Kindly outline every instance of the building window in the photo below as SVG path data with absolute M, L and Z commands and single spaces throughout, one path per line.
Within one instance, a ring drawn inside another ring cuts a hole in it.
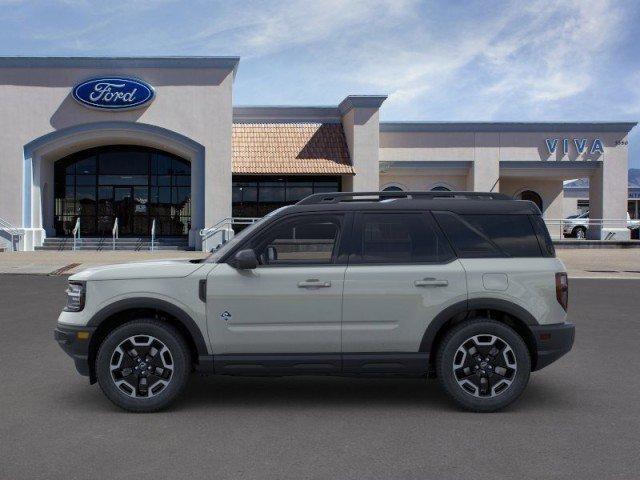
M 451 191 L 451 189 L 443 185 L 436 185 L 429 190 L 432 191 Z
M 400 186 L 394 185 L 390 185 L 383 188 L 382 191 L 388 192 L 403 191 L 405 191 Z
M 116 218 L 118 218 L 120 236 L 150 236 L 152 221 L 156 219 L 156 234 L 161 235 L 187 235 L 191 226 L 191 174 L 189 162 L 166 152 L 144 147 L 122 146 L 107 146 L 78 152 L 55 162 L 54 166 L 55 214 L 54 222 L 57 235 L 70 236 L 76 222 L 79 217 L 83 236 L 110 236 Z
M 234 176 L 232 184 L 232 217 L 261 217 L 276 209 L 286 205 L 293 204 L 309 195 L 316 193 L 337 192 L 341 190 L 341 177 L 313 177 L 309 176 L 291 177 L 257 176 Z
M 577 200 L 577 209 L 579 214 L 586 213 L 589 211 L 589 200 Z
M 541 196 L 537 193 L 531 190 L 525 190 L 521 192 L 515 197 L 521 200 L 525 200 L 533 202 L 537 205 L 541 212 L 543 211 L 543 204 Z

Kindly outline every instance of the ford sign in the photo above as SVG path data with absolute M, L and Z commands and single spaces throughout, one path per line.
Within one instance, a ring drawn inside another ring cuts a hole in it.
M 153 100 L 155 93 L 152 87 L 146 83 L 138 79 L 118 77 L 106 77 L 87 80 L 77 85 L 73 90 L 73 98 L 81 104 L 87 107 L 112 110 L 123 110 L 137 108 L 147 104 Z

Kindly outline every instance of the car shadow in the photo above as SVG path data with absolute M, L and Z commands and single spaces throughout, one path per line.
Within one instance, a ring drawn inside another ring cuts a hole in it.
M 424 411 L 457 412 L 464 413 L 462 409 L 457 408 L 441 389 L 436 379 L 429 380 L 409 378 L 371 378 L 302 376 L 292 377 L 266 377 L 194 376 L 183 395 L 166 412 L 186 412 L 196 410 L 205 410 L 209 407 L 258 410 L 282 407 L 289 409 L 326 409 L 355 407 L 374 410 L 381 408 L 416 409 Z M 520 399 L 508 408 L 504 412 L 559 412 L 571 410 L 575 407 L 572 396 L 558 386 L 539 381 L 530 383 Z M 55 401 L 63 401 L 65 406 L 72 410 L 108 413 L 121 411 L 104 397 L 98 385 L 90 386 L 83 384 L 78 387 L 57 391 Z

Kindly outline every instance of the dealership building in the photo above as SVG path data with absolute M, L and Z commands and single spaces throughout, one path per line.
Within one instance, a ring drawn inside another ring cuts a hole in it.
M 232 217 L 260 217 L 272 210 L 317 192 L 399 190 L 454 190 L 491 191 L 537 202 L 546 219 L 563 219 L 563 181 L 587 177 L 591 219 L 623 220 L 627 212 L 628 133 L 636 123 L 571 122 L 565 123 L 441 122 L 379 122 L 386 96 L 350 95 L 333 106 L 233 106 L 233 88 L 239 57 L 94 58 L 0 57 L 0 241 L 18 229 L 21 233 L 19 248 L 29 250 L 42 245 L 46 238 L 69 237 L 78 224 L 82 237 L 110 237 L 117 218 L 119 237 L 148 238 L 154 225 L 157 237 L 181 238 L 192 248 L 201 248 L 201 231 Z M 606 225 L 591 227 L 590 237 L 602 238 Z

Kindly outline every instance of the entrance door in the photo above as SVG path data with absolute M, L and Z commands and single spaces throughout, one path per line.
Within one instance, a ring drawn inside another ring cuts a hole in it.
M 132 235 L 146 236 L 149 234 L 148 215 L 148 188 L 136 186 L 119 186 L 113 188 L 113 206 L 114 218 L 111 223 L 118 218 L 119 234 L 123 236 Z

